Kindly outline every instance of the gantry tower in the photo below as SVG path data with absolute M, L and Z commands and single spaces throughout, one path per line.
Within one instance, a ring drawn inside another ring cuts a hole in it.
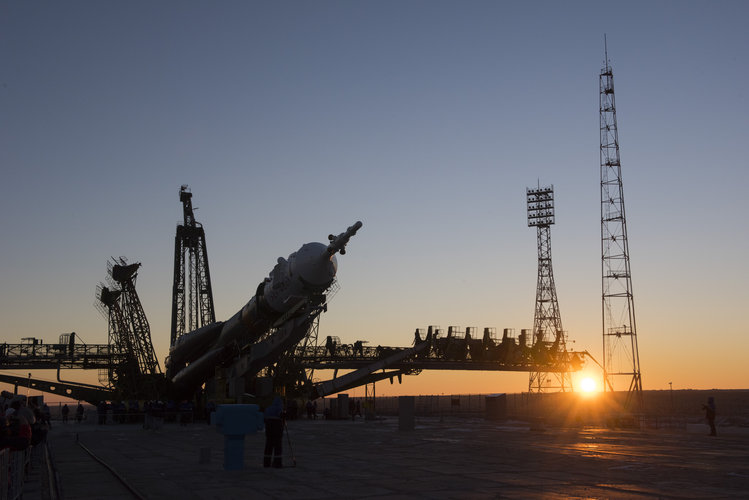
M 138 271 L 140 263 L 129 264 L 123 256 L 118 259 L 111 259 L 107 264 L 107 277 L 108 287 L 101 283 L 97 288 L 97 306 L 108 320 L 110 363 L 106 373 L 100 373 L 100 382 L 108 384 L 109 388 L 116 390 L 127 397 L 143 397 L 151 388 L 153 379 L 162 373 L 153 348 L 149 324 L 135 287 Z
M 537 227 L 538 271 L 532 347 L 531 351 L 535 361 L 541 365 L 548 364 L 550 360 L 567 359 L 566 344 L 557 298 L 552 267 L 550 226 L 555 223 L 554 200 L 554 191 L 553 186 L 544 187 L 526 188 L 528 221 L 528 227 Z M 542 392 L 547 389 L 552 389 L 564 391 L 572 389 L 571 377 L 569 371 L 551 372 L 531 372 L 529 378 L 529 392 Z
M 177 226 L 175 241 L 172 315 L 170 345 L 173 345 L 176 339 L 185 333 L 215 322 L 215 315 L 204 228 L 195 219 L 191 200 L 192 194 L 186 185 L 182 185 L 179 194 L 183 207 L 183 223 Z
M 599 77 L 600 101 L 600 158 L 601 206 L 602 291 L 602 317 L 604 390 L 615 390 L 614 378 L 625 378 L 629 380 L 628 396 L 625 403 L 628 408 L 633 401 L 642 404 L 642 385 L 639 359 L 627 232 L 616 113 L 613 74 L 608 57 L 605 42 L 605 61 Z

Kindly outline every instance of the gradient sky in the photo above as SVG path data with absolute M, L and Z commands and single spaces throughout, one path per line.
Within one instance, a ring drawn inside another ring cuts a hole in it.
M 24 2 L 0 1 L 0 339 L 13 343 L 31 335 L 55 343 L 59 334 L 74 331 L 87 343 L 106 343 L 108 325 L 93 306 L 95 285 L 105 278 L 107 258 L 122 255 L 143 264 L 137 284 L 161 365 L 168 350 L 175 227 L 182 217 L 178 193 L 181 183 L 191 186 L 197 218 L 205 228 L 218 319 L 229 319 L 252 295 L 280 255 L 285 257 L 307 241 L 322 241 L 360 219 L 365 225 L 339 260 L 340 291 L 322 317 L 320 335 L 338 335 L 346 344 L 365 338 L 372 345 L 410 346 L 417 326 L 532 328 L 537 270 L 536 233 L 526 223 L 525 187 L 554 184 L 557 222 L 552 229 L 553 267 L 563 325 L 576 350 L 588 350 L 602 360 L 598 76 L 604 60 L 604 32 L 615 77 L 617 111 L 643 385 L 645 389 L 749 388 L 749 332 L 742 318 L 749 302 L 749 196 L 749 163 L 745 148 L 749 135 L 749 2 L 509 2 L 379 1 L 375 2 L 113 1 Z M 403 386 L 378 385 L 378 395 L 527 391 L 528 374 L 431 372 L 404 378 Z

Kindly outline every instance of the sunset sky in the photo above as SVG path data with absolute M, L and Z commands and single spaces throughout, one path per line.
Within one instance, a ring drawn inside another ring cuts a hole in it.
M 0 340 L 13 343 L 32 336 L 53 344 L 61 333 L 74 331 L 88 344 L 107 342 L 107 322 L 93 306 L 95 286 L 105 278 L 108 257 L 121 255 L 142 265 L 137 283 L 161 366 L 168 351 L 175 226 L 181 221 L 180 184 L 190 185 L 197 218 L 205 227 L 217 318 L 225 321 L 246 303 L 279 258 L 361 220 L 364 225 L 339 260 L 340 290 L 321 319 L 320 334 L 390 346 L 410 346 L 415 328 L 450 327 L 533 328 L 537 262 L 536 233 L 526 222 L 525 187 L 554 185 L 557 223 L 552 228 L 553 268 L 562 320 L 574 350 L 587 350 L 602 361 L 598 76 L 604 61 L 604 33 L 613 67 L 643 389 L 749 388 L 749 330 L 742 318 L 749 303 L 749 157 L 745 149 L 749 136 L 749 2 L 699 2 L 301 1 L 108 1 L 28 2 L 1 0 L 0 7 Z M 403 385 L 378 384 L 378 395 L 527 391 L 528 373 L 432 372 L 404 378 Z M 65 378 L 87 380 L 83 373 L 67 372 Z

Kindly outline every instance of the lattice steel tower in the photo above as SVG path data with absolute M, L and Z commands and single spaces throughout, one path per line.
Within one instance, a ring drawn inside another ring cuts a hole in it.
M 567 359 L 566 352 L 566 345 L 557 298 L 552 267 L 550 226 L 555 223 L 554 200 L 553 186 L 544 187 L 526 188 L 527 202 L 528 226 L 537 228 L 538 258 L 538 274 L 534 320 L 532 354 L 534 361 L 540 365 L 548 365 L 551 360 Z M 562 371 L 551 374 L 546 372 L 531 372 L 529 378 L 529 392 L 541 392 L 545 389 L 555 389 L 563 391 L 572 389 L 571 377 L 569 371 Z
M 107 277 L 108 287 L 101 283 L 97 287 L 97 307 L 108 319 L 110 356 L 112 356 L 110 366 L 106 373 L 100 373 L 100 382 L 109 384 L 109 388 L 115 388 L 128 397 L 143 397 L 147 394 L 152 380 L 148 378 L 162 373 L 151 341 L 150 327 L 135 287 L 140 263 L 129 264 L 123 256 L 118 259 L 112 258 L 107 264 Z
M 212 292 L 204 229 L 201 224 L 195 221 L 191 199 L 192 195 L 187 185 L 182 185 L 179 193 L 183 208 L 184 223 L 177 226 L 175 241 L 172 316 L 170 345 L 173 345 L 176 339 L 183 334 L 215 322 L 214 302 Z
M 602 317 L 604 390 L 614 390 L 614 377 L 624 377 L 629 379 L 628 395 L 625 404 L 629 408 L 633 400 L 642 405 L 642 388 L 631 275 L 618 135 L 616 116 L 613 73 L 609 61 L 605 42 L 605 62 L 599 77 L 600 99 L 600 157 L 601 205 L 602 290 Z

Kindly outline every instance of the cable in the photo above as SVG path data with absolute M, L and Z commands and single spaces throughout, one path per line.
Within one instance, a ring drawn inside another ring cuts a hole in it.
M 122 477 L 117 471 L 105 462 L 96 455 L 78 440 L 78 436 L 76 433 L 76 440 L 77 444 L 93 458 L 111 472 L 116 479 L 122 484 L 137 498 L 141 500 L 146 500 L 146 497 L 142 496 L 133 486 L 129 484 L 127 480 Z

